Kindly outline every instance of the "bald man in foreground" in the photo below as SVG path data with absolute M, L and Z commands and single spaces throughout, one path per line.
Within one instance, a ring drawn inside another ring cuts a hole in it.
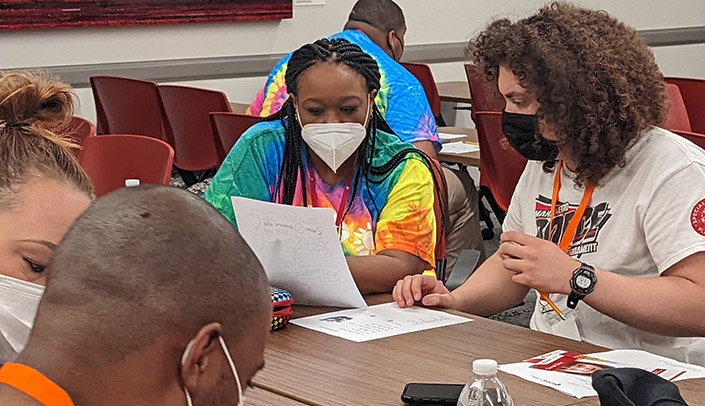
M 156 185 L 122 189 L 97 200 L 77 221 L 56 250 L 47 268 L 48 281 L 28 344 L 14 363 L 8 363 L 0 369 L 0 402 L 3 406 L 28 405 L 234 405 L 242 403 L 242 389 L 263 365 L 263 354 L 271 320 L 271 300 L 265 273 L 252 251 L 230 223 L 202 199 L 181 190 Z

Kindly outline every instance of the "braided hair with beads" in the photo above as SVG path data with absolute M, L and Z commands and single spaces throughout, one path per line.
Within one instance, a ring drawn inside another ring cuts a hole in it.
M 375 60 L 358 46 L 344 39 L 321 39 L 309 44 L 305 45 L 293 53 L 288 63 L 285 80 L 289 94 L 298 95 L 298 80 L 301 74 L 316 64 L 325 62 L 343 64 L 361 75 L 365 80 L 368 92 L 380 89 L 380 76 L 379 68 Z M 292 205 L 298 181 L 301 185 L 303 203 L 308 202 L 305 182 L 307 169 L 303 164 L 301 127 L 296 116 L 297 112 L 291 96 L 284 104 L 280 111 L 264 119 L 266 121 L 281 120 L 285 130 L 285 139 L 284 156 L 278 179 L 275 195 L 280 203 Z M 400 151 L 386 163 L 380 166 L 372 166 L 378 129 L 390 134 L 394 133 L 379 112 L 373 100 L 372 103 L 372 115 L 367 130 L 367 135 L 358 150 L 355 175 L 353 180 L 351 196 L 346 204 L 346 215 L 361 183 L 369 189 L 370 182 L 382 183 L 406 157 L 410 153 L 417 154 L 432 171 L 431 158 L 413 146 Z M 372 200 L 377 216 L 381 211 Z

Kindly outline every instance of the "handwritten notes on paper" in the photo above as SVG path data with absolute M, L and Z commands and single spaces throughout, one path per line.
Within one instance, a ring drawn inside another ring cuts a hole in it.
M 264 267 L 271 285 L 288 290 L 297 304 L 348 307 L 363 307 L 367 306 L 352 277 L 338 239 L 332 211 L 326 208 L 308 208 L 276 204 L 238 197 L 231 197 L 239 230 Z
M 473 320 L 471 319 L 443 312 L 415 306 L 410 308 L 400 309 L 396 303 L 392 302 L 373 306 L 363 309 L 346 310 L 306 317 L 292 320 L 291 323 L 317 331 L 357 342 L 361 342 L 429 329 L 468 322 Z

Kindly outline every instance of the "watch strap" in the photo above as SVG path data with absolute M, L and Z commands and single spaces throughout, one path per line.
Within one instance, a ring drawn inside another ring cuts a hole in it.
M 573 291 L 569 295 L 567 299 L 567 307 L 571 309 L 575 309 L 577 306 L 578 302 L 584 298 L 585 296 Z
M 571 309 L 575 309 L 579 301 L 585 298 L 586 294 L 591 294 L 597 281 L 595 275 L 593 266 L 582 262 L 578 268 L 574 270 L 570 285 L 572 290 L 567 299 L 567 307 Z M 576 279 L 580 274 L 588 274 L 591 281 L 590 286 L 585 291 L 577 286 Z

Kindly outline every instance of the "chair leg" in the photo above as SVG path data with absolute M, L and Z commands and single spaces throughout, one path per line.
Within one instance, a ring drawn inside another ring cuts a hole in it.
M 485 223 L 485 227 L 482 231 L 482 236 L 484 240 L 490 240 L 494 238 L 494 225 L 490 215 L 490 212 L 487 208 L 483 202 L 482 198 L 485 197 L 486 199 L 486 194 L 490 192 L 488 189 L 481 187 L 480 190 L 478 203 L 480 220 L 481 220 Z
M 485 197 L 496 217 L 501 226 L 503 224 L 506 214 L 498 205 L 495 199 L 491 193 L 488 188 L 484 187 L 486 191 Z
M 206 179 L 215 175 L 217 168 L 214 168 L 202 171 L 189 171 L 176 168 L 179 174 L 183 180 L 187 187 L 189 187 Z
M 189 187 L 198 182 L 198 180 L 195 173 L 191 171 L 183 170 L 179 168 L 177 168 L 177 170 L 180 176 L 183 180 L 186 186 Z

